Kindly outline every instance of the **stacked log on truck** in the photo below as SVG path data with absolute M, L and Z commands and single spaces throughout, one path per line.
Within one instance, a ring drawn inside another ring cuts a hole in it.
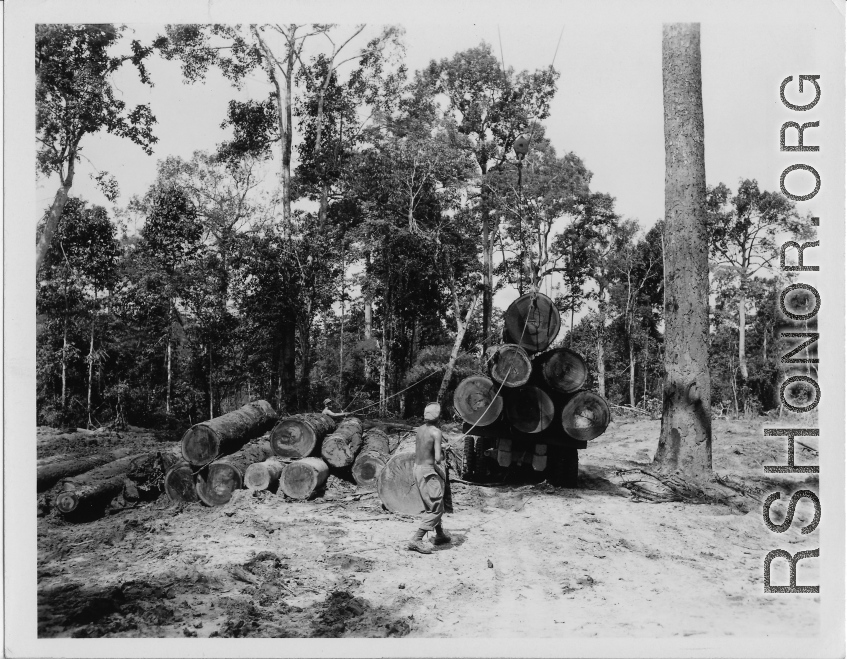
M 490 349 L 487 360 L 489 376 L 475 375 L 460 381 L 454 395 L 454 407 L 465 423 L 464 463 L 466 477 L 486 477 L 489 466 L 495 462 L 504 468 L 514 464 L 531 464 L 536 471 L 550 471 L 553 479 L 575 487 L 577 450 L 585 448 L 587 443 L 604 433 L 611 419 L 609 407 L 603 396 L 585 389 L 589 370 L 581 355 L 567 348 L 550 348 L 561 326 L 558 310 L 548 296 L 537 293 L 520 296 L 510 305 L 504 316 L 503 344 Z

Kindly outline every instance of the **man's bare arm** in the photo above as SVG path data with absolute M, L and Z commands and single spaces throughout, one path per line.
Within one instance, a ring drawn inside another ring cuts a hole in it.
M 441 442 L 442 444 L 442 432 L 438 429 L 434 429 L 434 458 L 436 463 L 440 463 L 442 459 Z

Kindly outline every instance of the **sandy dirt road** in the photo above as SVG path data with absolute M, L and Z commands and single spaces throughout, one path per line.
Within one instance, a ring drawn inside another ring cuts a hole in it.
M 453 483 L 455 514 L 444 517 L 455 542 L 425 557 L 405 550 L 405 541 L 415 528 L 414 520 L 384 512 L 376 495 L 357 493 L 353 485 L 333 476 L 323 497 L 299 504 L 267 492 L 255 497 L 242 490 L 226 507 L 172 506 L 166 499 L 84 523 L 69 524 L 51 515 L 38 519 L 39 636 L 154 637 L 185 636 L 272 637 L 403 636 L 438 637 L 640 637 L 761 635 L 774 632 L 774 620 L 790 620 L 796 633 L 815 634 L 818 628 L 818 595 L 763 595 L 762 564 L 766 552 L 779 547 L 794 551 L 819 547 L 817 531 L 802 536 L 798 528 L 812 519 L 813 507 L 800 502 L 792 529 L 778 537 L 766 529 L 759 504 L 745 514 L 731 506 L 635 502 L 628 491 L 612 483 L 615 470 L 649 463 L 658 438 L 658 421 L 614 421 L 605 435 L 581 453 L 580 490 L 556 489 L 544 483 L 511 482 L 493 487 Z M 784 462 L 784 442 L 764 441 L 758 422 L 715 421 L 715 469 L 768 491 L 781 484 L 762 479 L 762 463 Z M 816 560 L 800 562 L 798 584 L 819 584 Z M 787 568 L 774 563 L 773 583 L 787 584 Z M 772 521 L 779 523 L 786 506 L 776 505 Z M 783 492 L 797 490 L 797 480 L 784 483 Z M 815 458 L 798 454 L 798 462 L 814 462 Z

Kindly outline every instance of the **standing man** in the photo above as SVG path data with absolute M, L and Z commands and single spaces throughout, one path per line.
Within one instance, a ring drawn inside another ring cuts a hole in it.
M 443 458 L 442 447 L 442 434 L 437 425 L 441 411 L 439 403 L 432 403 L 426 406 L 424 413 L 424 424 L 416 429 L 416 454 L 413 472 L 425 509 L 425 513 L 417 530 L 408 544 L 408 550 L 430 555 L 433 551 L 423 543 L 424 535 L 429 531 L 435 531 L 433 544 L 447 544 L 452 540 L 444 531 L 441 521 L 446 507 L 452 511 L 452 506 L 446 462 Z

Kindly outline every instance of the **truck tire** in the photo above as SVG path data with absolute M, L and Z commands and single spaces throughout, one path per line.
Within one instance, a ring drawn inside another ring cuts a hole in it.
M 463 462 L 460 474 L 462 479 L 469 480 L 473 478 L 476 470 L 476 458 L 474 436 L 468 436 L 464 438 L 463 457 Z
M 552 485 L 563 488 L 574 489 L 578 488 L 578 450 L 574 448 L 560 447 L 555 450 L 551 464 L 547 467 L 550 471 L 548 480 Z

